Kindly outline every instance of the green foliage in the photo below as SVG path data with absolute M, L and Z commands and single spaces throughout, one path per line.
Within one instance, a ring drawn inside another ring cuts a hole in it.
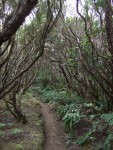
M 93 125 L 91 130 L 87 132 L 83 135 L 77 139 L 76 143 L 80 145 L 81 145 L 85 144 L 88 140 L 93 139 L 95 139 L 94 134 L 94 133 L 99 132 L 101 132 L 106 129 L 106 134 L 107 134 L 104 139 L 102 144 L 99 144 L 99 146 L 95 147 L 99 150 L 109 150 L 113 149 L 113 133 L 111 132 L 107 132 L 110 130 L 108 130 L 109 128 L 108 127 L 112 125 L 113 125 L 113 113 L 109 113 L 111 114 L 105 114 L 99 115 L 101 114 L 94 115 L 97 116 L 97 121 L 92 122 L 92 126 Z M 101 121 L 101 119 L 104 119 L 105 121 L 104 125 Z
M 102 150 L 110 150 L 111 147 L 112 135 L 108 134 L 107 129 L 107 127 L 113 125 L 113 114 L 102 114 L 106 105 L 106 103 L 104 103 L 104 101 L 105 100 L 97 102 L 96 100 L 93 104 L 92 102 L 88 103 L 76 94 L 77 93 L 66 91 L 65 89 L 63 90 L 60 89 L 56 90 L 49 85 L 45 87 L 44 86 L 43 87 L 41 83 L 43 79 L 40 78 L 38 82 L 39 83 L 41 84 L 35 88 L 31 90 L 37 91 L 42 95 L 44 102 L 53 103 L 58 103 L 57 108 L 57 113 L 59 117 L 63 122 L 65 128 L 69 135 L 68 140 L 66 144 L 67 146 L 76 138 L 76 142 L 78 145 L 82 145 L 89 141 L 94 140 L 95 140 L 95 133 L 100 132 L 106 131 L 106 135 L 104 139 L 103 137 L 103 143 L 101 146 Z M 74 136 L 76 135 L 75 130 L 76 124 L 80 122 L 82 120 L 90 121 L 91 124 L 92 122 L 92 128 L 88 131 L 79 137 L 78 138 L 76 137 Z M 102 124 L 103 119 L 105 120 L 104 125 Z M 88 48 L 87 41 L 87 39 L 85 45 L 86 47 L 86 44 Z M 86 53 L 88 53 L 87 50 Z M 98 150 L 97 146 L 96 147 Z
M 9 114 L 9 111 L 4 111 L 3 114 L 5 115 Z
M 88 139 L 91 138 L 92 132 L 93 131 L 90 131 L 86 133 L 82 136 L 77 139 L 76 142 L 78 145 L 82 145 L 85 144 Z
M 69 129 L 72 133 L 74 130 L 74 125 L 79 122 L 82 118 L 82 117 L 79 112 L 75 113 L 66 113 L 62 120 L 63 120 L 64 124 L 66 129 Z
M 69 138 L 66 143 L 67 148 L 72 142 L 72 139 L 70 138 Z
M 94 121 L 96 122 L 92 122 L 93 127 L 91 128 L 93 129 L 91 129 L 83 135 L 79 137 L 76 141 L 76 142 L 78 145 L 82 145 L 86 143 L 87 141 L 91 139 L 91 140 L 95 139 L 94 135 L 92 134 L 95 133 L 97 131 L 99 123 L 99 121 Z
M 104 142 L 100 142 L 99 145 L 98 145 L 96 150 L 112 150 L 113 148 L 113 133 L 109 133 L 107 137 L 105 138 Z
M 16 149 L 20 150 L 24 148 L 22 145 L 23 144 L 16 144 L 15 147 Z
M 59 93 L 55 91 L 48 91 L 44 93 L 43 96 L 45 102 L 51 102 L 49 103 L 56 102 L 61 99 L 61 97 Z
M 83 104 L 68 104 L 64 106 L 65 105 L 60 105 L 58 108 L 57 112 L 60 118 L 62 118 L 62 120 L 64 123 L 65 128 L 69 131 L 71 139 L 68 140 L 67 144 L 69 144 L 71 140 L 72 142 L 72 137 L 74 133 L 74 128 L 77 122 L 78 123 L 81 119 L 85 119 L 88 118 L 88 116 L 86 115 L 84 115 L 84 111 L 91 110 L 91 109 L 95 111 L 94 112 L 99 112 L 102 109 L 98 107 L 91 103 L 85 103 Z M 95 138 L 94 133 L 98 132 L 102 132 L 105 129 L 107 129 L 107 125 L 112 125 L 113 114 L 102 114 L 104 115 L 96 114 L 91 114 L 93 115 L 89 115 L 89 119 L 91 120 L 95 120 L 96 121 L 92 121 L 92 129 L 91 129 L 83 135 L 77 139 L 76 143 L 80 145 L 81 145 L 85 144 L 89 139 L 94 140 Z M 111 139 L 111 135 L 108 135 L 108 137 L 106 137 L 104 142 L 103 149 L 105 149 L 107 150 L 107 146 L 108 148 L 110 147 Z M 101 123 L 101 118 L 105 119 L 107 124 L 102 125 L 104 124 Z M 85 107 L 85 110 L 84 109 Z
M 14 128 L 12 132 L 10 133 L 14 135 L 16 134 L 19 134 L 23 132 L 23 130 L 18 128 Z
M 5 132 L 1 130 L 0 131 L 0 137 L 4 136 L 5 134 Z
M 6 127 L 4 126 L 7 124 L 1 123 L 0 123 L 0 128 Z
M 15 124 L 11 123 L 6 124 L 9 126 L 13 126 Z
M 110 114 L 103 114 L 102 113 L 101 118 L 105 120 L 108 125 L 113 125 L 113 113 L 108 113 Z
M 63 106 L 65 105 L 60 105 L 57 110 L 59 117 L 63 118 L 69 109 L 69 105 Z
M 31 92 L 26 92 L 24 96 L 24 100 L 25 98 L 26 100 L 30 98 L 31 98 Z
M 105 140 L 104 144 L 103 145 L 103 150 L 111 150 L 113 148 L 111 144 L 111 141 L 113 145 L 113 133 L 110 133 Z
M 66 104 L 68 105 L 63 106 L 65 105 L 60 105 L 57 110 L 57 112 L 59 116 L 62 120 L 64 124 L 65 129 L 68 131 L 69 131 L 69 139 L 67 143 L 67 144 L 71 143 L 69 141 L 73 139 L 74 134 L 74 130 L 76 123 L 77 123 L 86 116 L 82 115 L 81 110 L 81 106 L 79 103 L 78 105 L 72 104 Z
M 63 106 L 65 105 L 61 105 L 59 106 L 57 111 L 59 116 L 62 118 L 68 113 L 68 114 L 71 113 L 78 113 L 76 114 L 80 113 L 80 111 L 81 105 L 70 104 L 70 106 L 68 103 L 67 105 Z
M 84 100 L 83 99 L 77 96 L 76 93 L 73 93 L 64 91 L 60 91 L 52 90 L 48 87 L 43 90 L 41 90 L 39 91 L 43 98 L 45 102 L 51 102 L 49 103 L 59 102 L 61 104 L 65 105 L 66 104 L 70 104 L 75 102 L 80 103 Z
M 101 0 L 97 0 L 97 1 L 96 5 L 100 7 L 104 7 L 106 5 L 106 1 Z

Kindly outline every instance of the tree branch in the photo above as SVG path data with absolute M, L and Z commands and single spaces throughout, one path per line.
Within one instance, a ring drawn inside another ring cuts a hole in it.
M 12 35 L 16 33 L 16 32 L 23 23 L 26 17 L 27 16 L 28 16 L 31 11 L 35 6 L 38 2 L 38 0 L 25 0 L 23 4 L 21 1 L 22 0 L 20 0 L 17 7 L 19 9 L 16 9 L 16 12 L 15 12 L 10 20 L 4 28 L 2 32 L 0 32 L 0 46 L 6 41 L 11 38 Z

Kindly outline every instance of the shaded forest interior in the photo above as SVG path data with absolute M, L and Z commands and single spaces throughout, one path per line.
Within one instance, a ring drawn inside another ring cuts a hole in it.
M 95 150 L 113 150 L 113 4 L 112 0 L 74 0 L 72 1 L 74 8 L 74 13 L 69 13 L 68 10 L 69 5 L 66 0 L 19 0 L 14 2 L 13 0 L 1 0 L 0 3 L 0 97 L 1 103 L 0 108 L 5 105 L 6 109 L 11 113 L 18 123 L 29 124 L 29 120 L 25 113 L 23 105 L 23 97 L 25 98 L 28 93 L 36 96 L 38 92 L 42 96 L 43 102 L 49 103 L 54 108 L 58 115 L 59 119 L 63 122 L 65 130 L 68 133 L 67 146 L 74 144 L 83 145 L 90 145 L 91 148 Z M 4 134 L 1 128 L 4 126 L 0 119 L 0 138 Z

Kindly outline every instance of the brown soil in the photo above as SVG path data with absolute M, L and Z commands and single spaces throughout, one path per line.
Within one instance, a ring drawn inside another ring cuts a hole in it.
M 44 121 L 44 125 L 45 139 L 44 150 L 79 150 L 79 148 L 74 146 L 75 147 L 66 147 L 66 143 L 67 137 L 66 132 L 65 134 L 63 126 L 61 122 L 62 121 L 59 121 L 56 114 L 55 113 L 48 104 L 47 104 L 40 102 L 42 112 L 42 116 Z

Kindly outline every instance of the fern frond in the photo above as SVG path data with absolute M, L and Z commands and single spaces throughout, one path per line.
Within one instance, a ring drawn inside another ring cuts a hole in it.
M 113 125 L 113 113 L 108 113 L 110 114 L 105 114 L 101 115 L 101 118 L 105 120 L 107 124 L 108 122 L 109 125 Z

